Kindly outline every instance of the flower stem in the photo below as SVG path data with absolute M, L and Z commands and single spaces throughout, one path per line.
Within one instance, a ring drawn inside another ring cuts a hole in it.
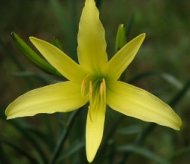
M 81 110 L 76 110 L 78 111 L 73 112 L 69 118 L 67 122 L 66 127 L 63 131 L 58 141 L 53 154 L 52 161 L 51 159 L 50 164 L 55 164 L 56 161 L 59 156 L 59 154 L 60 154 L 64 144 L 73 125 L 77 115 L 78 115 Z

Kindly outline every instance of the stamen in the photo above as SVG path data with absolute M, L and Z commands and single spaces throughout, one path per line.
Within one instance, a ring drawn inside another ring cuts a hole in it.
M 90 104 L 88 107 L 89 117 L 91 121 L 93 121 L 92 117 L 92 113 L 91 115 L 92 112 L 92 109 L 90 108 Z
M 89 98 L 90 104 L 92 102 L 93 96 L 93 85 L 91 80 L 89 83 Z
M 106 91 L 106 83 L 104 77 L 100 85 L 100 94 L 101 98 L 104 98 Z
M 89 96 L 89 105 L 90 103 L 89 108 L 89 117 L 91 121 L 93 121 L 92 114 L 93 113 L 94 113 L 93 116 L 94 117 L 96 107 L 98 99 L 97 100 L 98 93 L 96 88 L 97 86 L 96 81 L 94 82 L 90 81 L 89 84 L 89 94 L 88 92 Z
M 82 80 L 81 87 L 81 94 L 82 96 L 86 96 L 88 92 L 88 87 L 87 87 L 89 79 L 89 75 L 85 75 L 87 76 Z
M 86 79 L 83 79 L 82 83 L 81 84 L 81 95 L 84 96 L 85 96 L 86 84 Z

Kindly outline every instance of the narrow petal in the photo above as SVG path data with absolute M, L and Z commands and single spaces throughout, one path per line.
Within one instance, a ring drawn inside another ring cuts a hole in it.
M 180 129 L 182 122 L 179 116 L 174 112 L 170 106 L 165 103 L 155 96 L 144 90 L 129 84 L 121 82 L 115 82 L 115 83 L 111 85 L 109 91 L 107 99 L 108 105 L 115 110 L 124 114 L 128 116 L 134 117 L 145 121 L 152 122 L 178 130 Z
M 56 84 L 50 85 L 37 89 L 35 89 L 26 93 L 26 94 L 22 95 L 19 97 L 8 106 L 5 112 L 7 119 L 10 119 L 18 117 L 31 116 L 41 113 L 45 113 L 64 112 L 68 112 L 77 109 L 82 106 L 86 103 L 86 99 L 85 99 L 81 97 L 80 86 L 79 86 L 72 82 L 62 82 Z
M 49 63 L 53 66 L 65 77 L 70 80 L 77 81 L 81 81 L 85 74 L 81 67 L 68 56 L 63 52 L 59 49 L 53 45 L 45 41 L 34 37 L 30 37 L 30 40 L 39 51 Z
M 79 62 L 86 70 L 91 71 L 95 70 L 100 71 L 107 61 L 106 46 L 105 36 L 105 32 L 102 24 L 100 20 L 99 19 L 99 12 L 95 4 L 95 0 L 86 0 L 85 5 L 82 12 L 79 25 L 78 42 L 78 56 Z
M 99 147 L 103 136 L 104 127 L 105 117 L 106 103 L 99 103 L 94 106 L 90 106 L 88 112 L 87 116 L 86 131 L 86 147 L 87 159 L 90 163 L 91 162 L 93 161 Z
M 117 80 L 120 76 L 122 73 L 132 61 L 137 53 L 145 37 L 145 34 L 143 33 L 135 38 L 129 42 L 113 56 L 109 62 L 107 66 L 108 66 L 106 71 L 109 75 L 111 79 Z

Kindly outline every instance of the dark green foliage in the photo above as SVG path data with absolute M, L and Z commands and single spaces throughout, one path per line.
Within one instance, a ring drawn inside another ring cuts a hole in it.
M 153 0 L 145 1 L 135 0 L 131 1 L 123 0 L 96 0 L 97 7 L 100 9 L 100 16 L 106 31 L 106 38 L 108 45 L 109 58 L 114 54 L 116 33 L 118 25 L 123 23 L 126 27 L 126 40 L 128 41 L 135 36 L 144 32 L 148 35 L 138 55 L 127 71 L 121 78 L 123 80 L 148 90 L 170 104 L 177 112 L 181 117 L 183 121 L 183 126 L 181 131 L 177 132 L 164 127 L 127 117 L 108 109 L 105 126 L 104 139 L 95 159 L 94 164 L 118 164 L 131 163 L 135 164 L 144 163 L 174 163 L 178 164 L 190 162 L 190 140 L 189 136 L 190 126 L 189 78 L 190 62 L 190 39 L 189 35 L 190 23 L 190 1 L 167 0 L 157 1 Z M 3 0 L 0 6 L 0 122 L 0 163 L 26 164 L 31 163 L 43 164 L 50 163 L 83 164 L 87 163 L 85 151 L 85 126 L 87 106 L 79 112 L 73 113 L 62 113 L 50 115 L 41 115 L 29 118 L 21 118 L 11 121 L 6 119 L 4 112 L 7 105 L 18 96 L 29 90 L 65 79 L 59 76 L 58 72 L 44 60 L 28 42 L 28 36 L 35 36 L 47 40 L 63 50 L 75 60 L 77 61 L 77 38 L 78 24 L 84 0 Z M 29 60 L 22 55 L 28 56 L 29 52 L 34 55 L 34 58 Z M 13 39 L 9 36 L 14 30 Z M 36 65 L 42 69 L 36 69 Z M 43 63 L 41 68 L 39 63 Z

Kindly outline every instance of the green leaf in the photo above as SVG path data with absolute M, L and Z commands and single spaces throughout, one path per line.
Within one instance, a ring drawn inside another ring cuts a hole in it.
M 75 18 L 76 14 L 75 13 L 75 6 L 77 2 L 72 1 L 70 0 L 69 3 L 70 6 L 69 11 L 69 15 L 71 15 L 73 16 L 69 18 L 69 20 L 67 19 L 65 10 L 64 10 L 63 6 L 59 0 L 50 0 L 50 4 L 55 13 L 55 15 L 57 18 L 57 19 L 59 22 L 61 29 L 68 41 L 69 53 L 73 59 L 77 60 L 76 55 L 76 48 L 77 44 L 76 39 L 76 30 L 74 28 L 76 27 L 75 22 L 76 24 Z
M 27 124 L 26 126 L 25 122 L 12 120 L 13 121 L 9 121 L 9 124 L 10 122 L 12 126 L 29 141 L 31 145 L 35 148 L 36 152 L 38 152 L 41 162 L 42 160 L 45 164 L 47 161 L 47 159 L 45 154 L 41 146 L 38 142 L 36 138 L 35 138 L 31 135 L 30 130 L 29 132 L 26 128 Z
M 76 144 L 69 146 L 72 147 L 68 150 L 67 151 L 58 161 L 57 163 L 59 163 L 59 161 L 61 161 L 66 158 L 70 157 L 70 156 L 75 154 L 77 152 L 81 150 L 85 145 L 85 143 L 83 142 L 79 142 L 75 143 Z
M 160 164 L 167 164 L 170 162 L 168 161 L 162 157 L 145 148 L 133 145 L 123 145 L 125 146 L 121 146 L 117 148 L 118 151 L 123 152 L 132 152 L 142 156 L 149 159 L 154 161 Z
M 61 134 L 60 138 L 58 140 L 54 150 L 52 158 L 50 162 L 50 164 L 55 164 L 61 152 L 65 142 L 71 130 L 77 115 L 78 115 L 81 110 L 76 110 L 78 111 L 73 112 L 68 119 L 66 126 L 66 127 Z
M 11 35 L 13 39 L 16 44 L 17 48 L 21 51 L 24 56 L 37 66 L 43 70 L 47 72 L 58 76 L 62 76 L 58 71 L 42 58 L 42 57 L 32 50 L 32 49 L 19 35 L 13 32 Z
M 13 143 L 9 141 L 1 140 L 0 143 L 3 144 L 4 144 L 10 147 L 16 151 L 14 152 L 16 152 L 21 155 L 27 158 L 30 163 L 33 163 L 38 164 L 39 162 L 33 157 L 28 153 L 28 151 L 20 147 L 14 143 Z M 11 159 L 11 156 L 10 157 Z
M 182 82 L 180 82 L 177 78 L 170 74 L 164 72 L 150 71 L 146 71 L 148 72 L 144 72 L 136 75 L 128 82 L 130 83 L 134 83 L 140 80 L 142 80 L 146 78 L 152 77 L 156 76 L 154 77 L 158 77 L 164 80 L 169 84 L 177 88 L 177 89 L 181 89 L 183 86 Z
M 183 148 L 178 151 L 175 152 L 170 158 L 171 162 L 172 161 L 176 159 L 180 158 L 186 155 L 187 157 L 190 153 L 190 146 L 186 146 L 188 147 Z
M 131 125 L 131 126 L 120 128 L 117 130 L 117 134 L 118 133 L 122 135 L 125 135 L 136 134 L 142 131 L 142 127 L 138 125 Z

